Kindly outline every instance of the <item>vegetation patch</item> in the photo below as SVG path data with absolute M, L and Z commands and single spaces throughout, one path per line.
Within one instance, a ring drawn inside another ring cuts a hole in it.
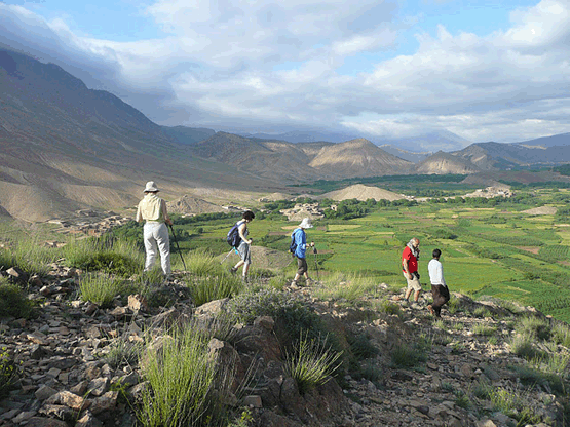
M 5 277 L 0 277 L 0 317 L 6 317 L 11 316 L 17 318 L 28 318 L 32 316 L 33 312 L 33 303 L 28 299 L 27 294 L 21 287 L 16 284 L 10 283 Z

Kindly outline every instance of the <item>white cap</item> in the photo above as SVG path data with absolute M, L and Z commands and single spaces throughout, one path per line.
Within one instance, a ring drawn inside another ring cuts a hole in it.
M 156 185 L 153 181 L 148 181 L 150 182 L 147 182 L 144 192 L 157 192 L 159 191 Z
M 311 223 L 311 219 L 307 218 L 304 218 L 299 226 L 300 228 L 307 229 L 312 228 L 313 226 Z

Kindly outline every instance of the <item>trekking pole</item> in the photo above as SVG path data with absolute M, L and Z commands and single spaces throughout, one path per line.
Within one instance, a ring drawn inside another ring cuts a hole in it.
M 236 249 L 232 247 L 229 251 L 227 255 L 225 257 L 221 262 L 222 265 L 225 262 L 232 252 L 233 251 Z
M 172 225 L 169 225 L 169 226 L 171 230 L 177 247 L 184 267 L 185 272 L 186 270 L 187 272 L 187 268 L 181 251 L 174 229 Z
M 317 250 L 315 246 L 313 246 L 313 250 L 315 266 L 317 275 L 317 279 L 319 282 L 319 273 L 317 259 Z

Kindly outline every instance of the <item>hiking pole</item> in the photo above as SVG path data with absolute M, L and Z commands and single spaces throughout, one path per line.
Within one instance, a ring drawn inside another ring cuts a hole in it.
M 178 240 L 175 233 L 174 229 L 172 225 L 169 225 L 169 226 L 171 230 L 177 247 L 184 267 L 185 272 L 186 270 L 187 272 L 187 267 L 186 267 L 184 259 L 179 245 Z
M 317 259 L 317 250 L 315 246 L 313 246 L 313 250 L 315 266 L 317 275 L 317 279 L 319 282 L 319 273 Z
M 232 252 L 233 251 L 236 249 L 232 247 L 228 253 L 225 257 L 221 262 L 222 265 L 225 262 Z

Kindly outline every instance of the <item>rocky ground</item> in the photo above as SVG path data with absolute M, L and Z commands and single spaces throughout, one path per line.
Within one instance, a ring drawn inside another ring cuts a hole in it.
M 249 406 L 254 417 L 250 425 L 279 427 L 316 426 L 372 427 L 377 426 L 464 426 L 491 427 L 524 425 L 498 411 L 486 400 L 475 397 L 472 391 L 482 383 L 523 396 L 543 422 L 528 425 L 566 425 L 563 418 L 563 402 L 544 384 L 535 386 L 532 393 L 524 392 L 520 379 L 509 367 L 526 363 L 511 353 L 508 343 L 513 333 L 513 313 L 490 302 L 477 303 L 458 295 L 456 312 L 443 311 L 443 322 L 436 322 L 426 309 L 427 297 L 410 306 L 386 290 L 383 298 L 390 309 L 374 310 L 318 301 L 311 296 L 312 288 L 303 287 L 296 289 L 285 289 L 309 304 L 345 342 L 350 335 L 365 335 L 378 351 L 375 355 L 358 361 L 363 366 L 374 366 L 375 375 L 357 375 L 348 371 L 324 385 L 301 396 L 294 381 L 284 373 L 278 319 L 258 318 L 253 325 L 240 326 L 234 345 L 213 339 L 209 345 L 214 360 L 224 364 L 229 358 L 242 367 L 256 365 L 256 383 L 244 393 L 235 396 L 233 404 Z M 0 425 L 42 427 L 132 426 L 137 423 L 134 408 L 144 386 L 138 363 L 110 363 L 109 350 L 119 342 L 143 341 L 143 330 L 153 327 L 158 332 L 168 325 L 192 317 L 202 319 L 204 325 L 225 306 L 222 300 L 194 309 L 183 286 L 175 278 L 164 290 L 179 299 L 170 309 L 149 309 L 142 298 L 133 295 L 125 301 L 117 298 L 113 309 L 104 309 L 77 299 L 76 285 L 80 272 L 53 264 L 49 277 L 29 279 L 31 298 L 39 301 L 38 317 L 31 319 L 2 319 L 0 325 L 2 352 L 12 357 L 21 375 L 6 398 L 0 401 Z M 395 349 L 420 341 L 430 342 L 427 359 L 407 368 L 394 366 L 391 356 Z M 493 340 L 473 333 L 475 323 L 497 328 Z M 484 313 L 488 317 L 475 317 L 474 312 Z M 525 314 L 541 315 L 525 308 Z

